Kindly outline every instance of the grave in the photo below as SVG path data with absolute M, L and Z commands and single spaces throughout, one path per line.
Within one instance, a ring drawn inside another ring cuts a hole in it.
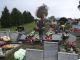
M 10 32 L 9 35 L 10 33 L 10 37 L 12 42 L 16 42 L 19 34 L 18 32 Z
M 27 60 L 43 60 L 43 50 L 33 49 L 27 49 L 26 51 L 26 55 L 24 59 Z
M 1 47 L 0 50 L 0 57 L 4 55 Z
M 45 40 L 44 45 L 44 53 L 43 51 L 44 55 L 44 60 L 58 60 L 58 43 L 56 42 L 46 42 Z
M 78 54 L 72 53 L 62 52 L 58 52 L 58 60 L 78 60 Z

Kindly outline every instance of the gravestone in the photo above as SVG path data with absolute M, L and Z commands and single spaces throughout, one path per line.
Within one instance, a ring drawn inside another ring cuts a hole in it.
M 12 42 L 16 42 L 19 34 L 18 32 L 10 32 L 10 37 L 12 41 Z
M 43 60 L 43 50 L 33 49 L 27 49 L 26 52 L 25 60 Z
M 0 31 L 0 36 L 7 36 L 6 31 Z
M 2 49 L 1 47 L 0 49 L 0 57 L 3 56 L 4 56 Z
M 17 41 L 18 35 L 19 33 L 18 32 L 14 32 L 4 31 L 0 31 L 0 36 L 8 36 L 12 39 L 10 40 L 14 42 Z
M 58 52 L 58 60 L 78 60 L 78 54 L 72 53 L 62 52 Z
M 44 60 L 58 60 L 58 42 L 46 42 L 45 40 L 44 45 L 44 53 L 43 51 L 44 55 Z
M 52 36 L 52 40 L 55 41 L 61 41 L 62 39 L 62 35 L 60 34 L 53 34 Z

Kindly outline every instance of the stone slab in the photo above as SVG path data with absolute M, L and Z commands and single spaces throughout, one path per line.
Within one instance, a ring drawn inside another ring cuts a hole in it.
M 27 49 L 26 52 L 26 58 L 25 56 L 26 60 L 43 60 L 43 50 L 33 49 Z
M 62 52 L 58 52 L 58 60 L 78 60 L 78 54 L 70 53 Z
M 58 43 L 56 42 L 44 42 L 44 60 L 58 60 Z

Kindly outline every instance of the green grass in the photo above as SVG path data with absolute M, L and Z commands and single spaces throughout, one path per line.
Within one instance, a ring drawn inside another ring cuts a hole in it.
M 23 25 L 25 29 L 25 31 L 31 32 L 35 26 L 35 23 L 33 21 L 32 23 L 26 24 Z
M 35 26 L 35 23 L 33 22 L 31 23 L 30 23 L 22 25 L 24 27 L 25 31 L 29 32 L 32 31 Z M 16 31 L 16 27 L 10 27 L 12 28 L 0 28 L 0 32 L 1 31 L 9 30 L 10 29 L 10 31 Z

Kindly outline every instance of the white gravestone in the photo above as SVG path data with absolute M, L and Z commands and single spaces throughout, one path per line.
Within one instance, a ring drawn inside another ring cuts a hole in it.
M 58 52 L 58 60 L 78 60 L 78 54 L 72 53 L 62 52 Z
M 4 56 L 2 49 L 1 47 L 0 50 L 0 56 Z
M 26 59 L 27 60 L 43 60 L 43 50 L 33 49 L 27 49 L 26 52 L 26 57 L 25 55 Z
M 19 32 L 10 32 L 10 37 L 13 42 L 16 42 L 19 34 L 17 33 Z
M 58 43 L 56 42 L 44 42 L 44 53 L 43 51 L 44 55 L 44 60 L 58 60 Z

